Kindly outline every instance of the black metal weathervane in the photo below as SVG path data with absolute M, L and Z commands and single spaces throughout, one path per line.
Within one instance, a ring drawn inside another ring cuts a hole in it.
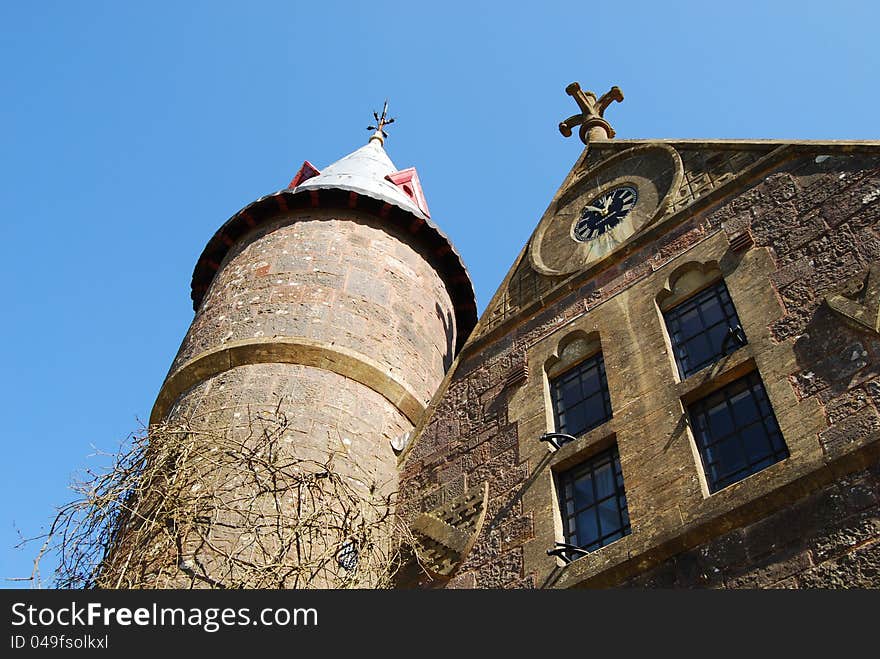
M 395 122 L 395 118 L 387 118 L 388 101 L 386 98 L 381 116 L 375 111 L 373 113 L 376 124 L 375 126 L 372 125 L 367 127 L 367 130 L 371 130 L 375 131 L 370 139 L 378 139 L 380 143 L 384 143 L 384 139 L 388 137 L 388 135 L 383 128 Z

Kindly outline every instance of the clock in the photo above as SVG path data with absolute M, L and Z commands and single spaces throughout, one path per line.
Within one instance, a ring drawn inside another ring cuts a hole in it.
M 573 226 L 573 236 L 576 241 L 585 242 L 595 239 L 619 225 L 634 207 L 638 199 L 638 189 L 630 185 L 625 185 L 611 189 L 592 200 L 584 207 L 577 222 Z
M 583 159 L 570 174 L 542 218 L 529 245 L 529 257 L 532 268 L 540 274 L 555 276 L 566 275 L 583 270 L 616 253 L 641 232 L 664 214 L 681 183 L 683 172 L 680 156 L 671 146 L 656 143 L 625 149 L 595 164 Z

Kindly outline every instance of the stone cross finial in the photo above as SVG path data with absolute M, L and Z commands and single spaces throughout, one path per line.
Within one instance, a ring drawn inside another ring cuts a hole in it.
M 375 111 L 373 113 L 376 124 L 375 126 L 368 126 L 366 130 L 372 130 L 376 132 L 370 137 L 370 141 L 374 140 L 378 140 L 380 144 L 384 144 L 384 139 L 388 136 L 384 129 L 385 126 L 389 125 L 395 121 L 395 118 L 387 118 L 388 102 L 386 98 L 381 116 Z
M 579 135 L 582 142 L 587 145 L 590 139 L 609 139 L 614 137 L 615 132 L 610 125 L 603 117 L 604 111 L 613 101 L 622 102 L 624 97 L 620 87 L 614 86 L 597 100 L 596 95 L 590 91 L 584 92 L 576 81 L 566 87 L 565 92 L 574 98 L 582 113 L 570 117 L 559 124 L 559 129 L 563 136 L 571 137 L 573 127 L 580 126 Z

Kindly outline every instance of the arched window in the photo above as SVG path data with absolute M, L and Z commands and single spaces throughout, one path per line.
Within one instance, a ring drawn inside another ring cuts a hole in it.
M 689 263 L 676 270 L 669 278 L 669 286 L 658 295 L 657 302 L 663 315 L 674 357 L 682 380 L 747 344 L 747 340 L 729 293 L 717 264 L 711 262 L 706 264 Z
M 565 337 L 560 343 L 556 355 L 550 359 L 546 365 L 556 431 L 576 437 L 604 423 L 612 417 L 612 411 L 601 347 L 597 334 L 588 335 L 582 332 L 575 332 Z

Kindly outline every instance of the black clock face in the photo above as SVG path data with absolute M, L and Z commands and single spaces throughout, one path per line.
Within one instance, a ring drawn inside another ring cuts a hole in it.
M 627 185 L 614 188 L 600 195 L 584 207 L 573 231 L 575 239 L 581 242 L 588 242 L 601 236 L 618 225 L 630 212 L 638 200 L 638 193 L 635 187 Z

